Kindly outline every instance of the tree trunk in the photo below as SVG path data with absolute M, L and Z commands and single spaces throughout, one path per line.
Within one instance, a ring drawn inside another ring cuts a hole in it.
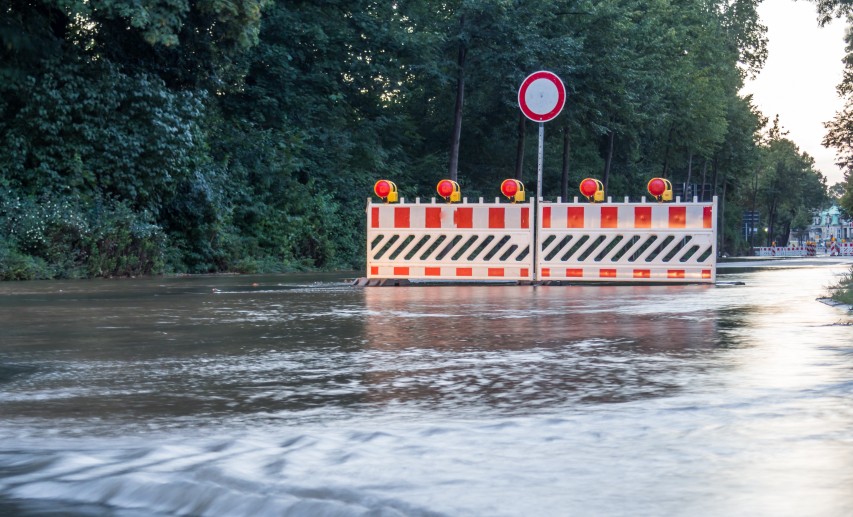
M 791 221 L 789 220 L 784 226 L 784 230 L 782 233 L 779 243 L 780 246 L 784 247 L 788 246 L 789 237 L 791 232 Z
M 776 174 L 771 185 L 770 195 L 771 196 L 768 202 L 768 234 L 767 238 L 769 247 L 774 240 L 773 239 L 776 221 L 780 200 L 779 191 L 780 193 L 779 183 L 781 175 L 780 172 L 780 167 L 777 163 Z
M 751 211 L 754 218 L 756 212 L 758 180 L 758 171 L 757 167 L 754 173 L 753 184 L 753 189 L 751 205 Z M 750 232 L 750 246 L 755 249 L 755 233 L 757 233 L 757 228 L 753 229 L 751 227 Z
M 564 127 L 562 162 L 561 187 L 561 197 L 564 203 L 568 200 L 568 181 L 569 169 L 570 147 L 570 139 L 569 126 Z
M 720 210 L 720 225 L 718 233 L 719 239 L 718 249 L 721 256 L 725 251 L 725 232 L 726 226 L 725 222 L 726 208 L 726 196 L 727 184 L 723 176 L 723 187 L 722 196 L 720 202 L 721 209 Z
M 775 199 L 771 203 L 768 208 L 768 224 L 767 245 L 770 246 L 775 241 L 773 240 L 774 230 L 777 208 L 777 203 Z
M 716 155 L 713 160 L 712 167 L 712 175 L 713 179 L 712 180 L 713 186 L 712 191 L 712 195 L 717 195 L 718 179 L 718 163 Z
M 611 130 L 609 133 L 608 149 L 605 162 L 603 182 L 605 194 L 607 192 L 612 161 L 614 147 L 615 133 Z
M 708 161 L 707 157 L 704 161 L 702 171 L 702 186 L 699 201 L 704 202 L 706 179 Z
M 668 162 L 670 146 L 672 138 L 673 127 L 671 126 L 667 136 L 667 142 L 666 142 L 664 159 L 661 177 L 668 180 L 668 166 L 669 166 Z
M 526 118 L 523 113 L 519 112 L 519 119 L 517 129 L 517 149 L 516 156 L 515 179 L 522 181 L 523 167 L 525 142 L 526 138 Z
M 464 101 L 465 61 L 467 50 L 465 44 L 461 39 L 461 35 L 464 28 L 465 19 L 463 14 L 460 19 L 460 38 L 458 51 L 457 68 L 457 83 L 456 102 L 454 112 L 454 122 L 451 147 L 449 170 L 449 176 L 452 181 L 457 181 L 458 173 L 458 159 L 461 135 L 462 113 Z
M 688 190 L 692 177 L 692 166 L 693 152 L 689 150 L 688 159 L 688 168 L 686 178 L 684 185 L 683 190 L 684 201 L 689 202 L 690 200 L 688 194 Z

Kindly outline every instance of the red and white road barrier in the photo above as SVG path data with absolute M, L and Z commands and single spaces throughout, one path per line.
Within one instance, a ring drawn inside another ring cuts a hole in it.
M 827 251 L 830 256 L 841 256 L 841 243 L 836 241 L 832 241 L 827 247 Z
M 716 274 L 716 199 L 711 203 L 645 203 L 540 203 L 535 225 L 533 203 L 477 203 L 441 204 L 431 203 L 367 204 L 367 279 L 415 279 L 445 281 L 474 280 L 615 282 L 714 283 Z
M 540 208 L 537 257 L 538 279 L 544 281 L 553 280 L 577 282 L 617 282 L 714 283 L 716 274 L 716 197 L 712 203 L 685 202 L 663 203 L 541 203 Z
M 815 256 L 816 252 L 816 245 L 807 245 L 805 246 L 792 246 L 782 247 L 778 246 L 764 247 L 759 247 L 753 248 L 753 253 L 755 256 L 776 257 L 798 257 Z
M 478 203 L 444 204 L 429 203 L 367 204 L 367 278 L 394 278 L 440 280 L 498 280 L 531 281 L 534 275 L 532 256 L 534 232 L 532 203 Z

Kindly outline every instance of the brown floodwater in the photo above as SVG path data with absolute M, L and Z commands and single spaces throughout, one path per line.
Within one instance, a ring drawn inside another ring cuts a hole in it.
M 340 275 L 229 276 L 0 283 L 0 515 L 422 515 L 426 516 L 615 515 L 853 515 L 853 328 L 850 313 L 815 301 L 850 265 L 813 263 L 800 268 L 720 270 L 718 286 L 540 286 L 470 285 L 357 288 Z

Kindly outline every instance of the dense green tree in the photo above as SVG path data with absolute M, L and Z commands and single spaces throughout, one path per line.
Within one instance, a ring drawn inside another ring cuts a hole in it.
M 194 93 L 169 90 L 159 77 L 148 74 L 128 75 L 109 62 L 79 60 L 74 62 L 54 63 L 40 74 L 27 76 L 21 83 L 27 94 L 7 99 L 0 127 L 3 143 L 0 147 L 0 162 L 8 187 L 22 194 L 40 197 L 60 197 L 71 192 L 90 200 L 102 196 L 126 200 L 139 210 L 158 210 L 174 195 L 176 187 L 197 165 L 197 143 L 201 135 L 197 120 L 202 109 L 202 98 Z
M 384 2 L 362 1 L 354 2 L 278 2 L 267 11 L 259 45 L 251 57 L 242 89 L 216 98 L 219 119 L 209 128 L 216 133 L 214 139 L 225 144 L 210 150 L 216 163 L 230 174 L 231 223 L 244 248 L 248 244 L 252 255 L 271 256 L 282 262 L 295 261 L 314 266 L 348 265 L 363 252 L 362 221 L 352 225 L 353 215 L 362 213 L 364 198 L 379 177 L 394 177 L 408 197 L 408 149 L 417 146 L 420 138 L 403 107 L 413 83 L 414 58 L 425 59 L 431 49 L 430 36 L 416 35 L 398 7 Z
M 405 198 L 434 196 L 434 184 L 447 174 L 457 174 L 467 198 L 495 196 L 502 178 L 518 176 L 533 190 L 536 125 L 520 117 L 516 95 L 524 76 L 544 68 L 562 76 L 569 94 L 566 110 L 547 127 L 543 195 L 569 195 L 569 186 L 587 175 L 604 178 L 612 195 L 642 195 L 648 178 L 663 174 L 683 184 L 698 183 L 721 199 L 722 249 L 743 249 L 737 238 L 738 213 L 754 201 L 782 231 L 808 201 L 779 190 L 790 181 L 811 181 L 809 160 L 785 142 L 758 142 L 762 119 L 749 100 L 738 95 L 743 79 L 760 68 L 766 55 L 766 36 L 755 9 L 760 0 L 455 0 L 446 2 L 357 0 L 320 2 L 309 0 L 9 0 L 0 10 L 0 275 L 6 279 L 37 276 L 141 274 L 169 268 L 181 271 L 272 271 L 290 268 L 357 266 L 364 255 L 363 202 L 377 178 L 393 179 Z
M 837 163 L 844 171 L 843 193 L 838 198 L 839 206 L 849 215 L 853 215 L 853 49 L 851 45 L 852 40 L 849 31 L 847 36 L 848 44 L 848 58 L 851 62 L 846 65 L 844 80 L 837 89 L 845 98 L 845 106 L 833 119 L 825 124 L 827 132 L 823 140 L 823 146 L 835 148 L 836 152 Z
M 10 214 L 10 205 L 24 197 L 39 206 L 71 198 L 96 219 L 98 203 L 126 205 L 141 221 L 156 220 L 161 228 L 174 228 L 173 237 L 180 242 L 200 228 L 199 210 L 188 211 L 194 216 L 187 220 L 174 220 L 177 208 L 211 181 L 206 175 L 211 169 L 201 126 L 207 98 L 238 82 L 241 74 L 231 72 L 240 55 L 253 45 L 260 21 L 259 3 L 251 0 L 194 2 L 49 0 L 13 0 L 3 4 L 0 31 L 0 156 L 3 213 Z M 194 251 L 199 242 L 188 243 Z M 207 213 L 216 208 L 208 204 Z
M 763 239 L 748 243 L 750 245 L 786 245 L 792 230 L 803 230 L 810 221 L 811 211 L 825 206 L 828 200 L 826 180 L 822 174 L 814 169 L 814 159 L 807 154 L 800 151 L 796 144 L 787 138 L 777 116 L 772 123 L 761 136 L 752 170 L 745 175 L 736 202 L 746 210 L 759 211 L 762 227 L 767 228 L 767 232 L 762 231 Z
M 716 150 L 711 160 L 711 174 L 710 187 L 713 193 L 719 196 L 720 210 L 719 229 L 720 249 L 724 254 L 744 254 L 751 243 L 743 242 L 739 232 L 742 212 L 746 210 L 753 211 L 758 210 L 756 194 L 757 190 L 754 180 L 762 165 L 762 159 L 760 131 L 766 125 L 767 120 L 754 105 L 751 97 L 741 98 L 737 97 L 730 100 L 727 117 L 727 131 L 724 141 Z
M 810 0 L 816 4 L 819 17 L 819 21 L 821 25 L 825 25 L 835 18 L 845 17 L 853 13 L 853 1 L 849 0 Z
M 837 164 L 844 169 L 843 193 L 838 200 L 840 207 L 849 215 L 853 215 L 853 36 L 850 29 L 853 25 L 853 0 L 811 0 L 816 4 L 819 18 L 819 24 L 825 25 L 835 18 L 845 18 L 849 29 L 845 35 L 846 49 L 846 54 L 843 61 L 844 69 L 841 83 L 837 87 L 838 93 L 845 99 L 845 104 L 842 110 L 836 114 L 833 119 L 825 124 L 827 131 L 823 141 L 823 146 L 835 148 L 837 155 Z

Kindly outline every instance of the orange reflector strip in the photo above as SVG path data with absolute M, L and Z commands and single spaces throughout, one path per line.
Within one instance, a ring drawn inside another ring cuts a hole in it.
M 379 267 L 375 266 L 372 266 L 371 269 L 371 275 L 378 275 L 379 273 Z
M 494 208 L 489 208 L 488 212 L 489 214 L 489 228 L 496 228 L 500 229 L 505 228 L 505 209 L 500 207 Z
M 669 228 L 685 228 L 686 224 L 686 207 L 669 207 Z
M 394 228 L 410 228 L 410 207 L 395 207 L 394 212 Z
M 566 269 L 566 277 L 583 277 L 583 269 L 573 269 L 570 268 Z
M 529 215 L 530 209 L 528 208 L 522 208 L 521 213 L 521 228 L 526 229 L 530 227 L 530 219 Z M 550 226 L 550 208 L 548 208 L 549 216 L 549 220 L 548 222 Z
M 652 215 L 651 217 L 652 207 L 635 207 L 634 212 L 634 228 L 651 228 Z
M 712 224 L 713 218 L 712 209 L 711 205 L 703 208 L 703 228 L 712 228 Z
M 543 207 L 543 211 L 542 214 L 543 218 L 542 225 L 543 228 L 551 228 L 551 207 Z
M 520 276 L 524 277 L 528 277 L 529 275 L 529 270 L 526 268 L 522 268 L 520 271 Z M 544 269 L 543 270 L 544 272 Z
M 394 267 L 393 269 L 393 273 L 396 277 L 396 275 L 408 276 L 409 274 L 409 267 Z
M 541 273 L 541 274 L 543 278 L 550 277 L 550 268 L 542 268 Z M 526 274 L 522 275 L 525 276 L 526 276 Z M 522 270 L 525 271 L 527 270 Z
M 601 228 L 618 228 L 618 207 L 601 207 L 601 219 L 600 224 Z
M 701 277 L 704 279 L 708 279 L 712 278 L 712 275 L 710 270 L 702 270 Z
M 685 278 L 685 271 L 683 270 L 668 270 L 667 277 L 670 278 L 677 278 L 681 279 Z
M 634 270 L 633 275 L 634 278 L 646 278 L 646 279 L 650 278 L 650 270 L 641 270 L 637 269 L 639 270 Z
M 469 207 L 465 208 L 460 207 L 455 209 L 454 214 L 454 222 L 457 228 L 473 228 L 473 208 Z
M 425 210 L 425 224 L 426 228 L 441 228 L 441 207 L 427 207 Z
M 456 276 L 458 277 L 465 276 L 469 276 L 469 277 L 473 275 L 472 268 L 456 268 Z
M 374 228 L 379 228 L 379 207 L 372 207 L 371 214 L 371 227 Z
M 488 268 L 488 276 L 491 277 L 503 277 L 504 275 L 504 268 Z
M 584 228 L 584 215 L 585 211 L 584 207 L 567 207 L 567 228 Z
M 617 275 L 617 271 L 614 269 L 601 269 L 600 272 L 599 276 L 603 278 L 615 278 Z
M 425 270 L 425 276 L 441 276 L 441 268 L 439 267 L 426 267 Z

